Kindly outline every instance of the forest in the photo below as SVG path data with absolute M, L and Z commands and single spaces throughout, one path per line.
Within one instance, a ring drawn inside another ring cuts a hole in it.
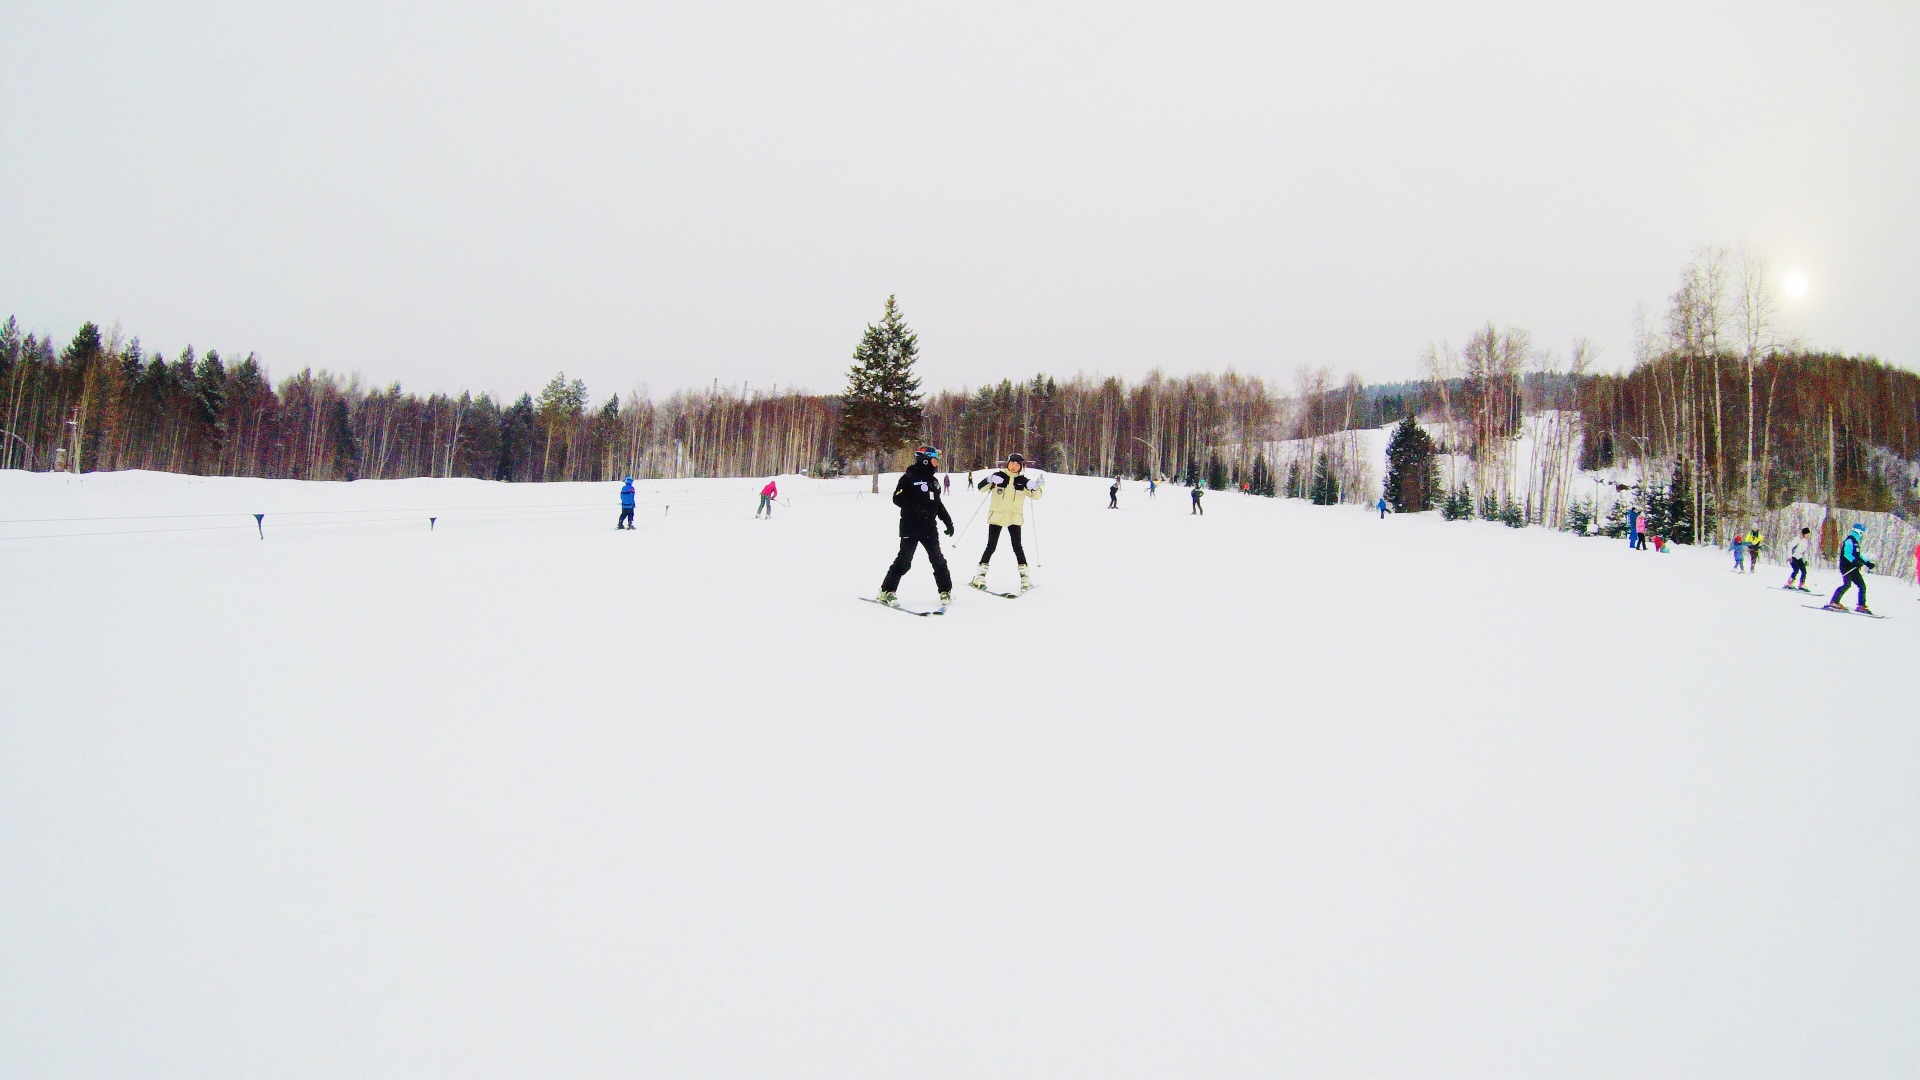
M 1540 493 L 1526 519 L 1561 525 L 1577 470 L 1633 465 L 1692 500 L 1691 521 L 1712 522 L 1720 511 L 1762 510 L 1798 500 L 1912 516 L 1920 507 L 1920 374 L 1874 359 L 1811 350 L 1777 331 L 1777 304 L 1759 261 L 1706 247 L 1684 269 L 1661 328 L 1639 323 L 1634 361 L 1623 373 L 1594 372 L 1593 349 L 1577 340 L 1563 357 L 1516 327 L 1481 326 L 1457 349 L 1438 343 L 1426 351 L 1421 380 L 1374 386 L 1325 366 L 1298 368 L 1289 386 L 1240 372 L 1114 377 L 1048 374 L 920 395 L 919 437 L 943 448 L 949 468 L 982 467 L 1015 450 L 1060 473 L 1195 478 L 1219 486 L 1249 481 L 1262 493 L 1304 493 L 1321 458 L 1353 452 L 1339 434 L 1418 417 L 1455 469 L 1445 486 L 1459 497 L 1513 499 L 1515 490 Z M 639 391 L 594 402 L 585 384 L 561 374 L 513 400 L 368 386 L 359 376 L 304 369 L 274 382 L 256 355 L 230 360 L 214 350 L 150 355 L 137 340 L 87 322 L 64 345 L 27 333 L 10 317 L 0 328 L 0 468 L 162 471 L 210 475 L 337 480 L 437 476 L 522 482 L 859 471 L 872 462 L 841 447 L 842 396 L 715 387 L 655 399 Z M 1274 444 L 1307 439 L 1307 457 L 1283 463 Z M 1520 463 L 1512 450 L 1523 431 L 1532 438 L 1531 462 Z M 1351 490 L 1339 498 L 1370 502 L 1380 492 Z

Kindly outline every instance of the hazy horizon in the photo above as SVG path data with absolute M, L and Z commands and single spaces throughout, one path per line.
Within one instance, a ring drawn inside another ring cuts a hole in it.
M 1428 342 L 1460 342 L 1483 322 L 1522 326 L 1563 357 L 1576 334 L 1598 343 L 1602 369 L 1626 366 L 1635 304 L 1657 321 L 1687 259 L 1700 244 L 1749 244 L 1811 287 L 1785 309 L 1787 328 L 1813 347 L 1920 363 L 1920 218 L 1911 196 L 1920 178 L 1920 8 L 1879 5 L 1618 5 L 1573 12 L 1488 3 L 1447 11 L 1386 3 L 1293 15 L 1258 5 L 889 7 L 847 4 L 803 13 L 764 2 L 631 10 L 617 5 L 239 5 L 11 4 L 0 108 L 16 159 L 0 176 L 0 312 L 63 343 L 83 320 L 119 326 L 151 348 L 257 354 L 277 379 L 311 365 L 429 391 L 534 392 L 558 369 L 605 395 L 743 384 L 838 392 L 859 334 L 893 293 L 921 340 L 923 385 L 940 390 L 1045 373 L 1240 370 L 1287 382 L 1300 365 L 1327 365 L 1377 383 L 1411 377 Z

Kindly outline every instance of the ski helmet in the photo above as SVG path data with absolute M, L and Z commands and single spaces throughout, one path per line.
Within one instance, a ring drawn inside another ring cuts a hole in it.
M 1851 527 L 1850 532 L 1863 535 L 1867 531 L 1864 522 L 1856 522 Z
M 939 449 L 930 445 L 923 445 L 915 450 L 915 464 L 929 464 L 937 460 L 940 454 Z
M 1016 453 L 1008 455 L 1008 464 L 1020 464 L 1024 466 L 1027 459 L 1021 454 Z

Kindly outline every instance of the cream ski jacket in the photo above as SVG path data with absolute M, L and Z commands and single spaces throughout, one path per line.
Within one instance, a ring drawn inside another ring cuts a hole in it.
M 1001 468 L 989 474 L 980 485 L 990 493 L 988 524 L 1003 526 L 1020 526 L 1024 524 L 1024 499 L 1039 499 L 1042 495 L 1043 476 L 1024 469 L 1020 475 L 1027 479 L 1025 488 L 1016 488 L 1009 473 Z

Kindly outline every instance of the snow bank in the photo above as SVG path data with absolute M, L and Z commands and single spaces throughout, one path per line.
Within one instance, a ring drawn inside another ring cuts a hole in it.
M 858 481 L 789 481 L 772 522 L 752 520 L 759 479 L 643 484 L 639 530 L 615 532 L 616 485 L 516 486 L 445 480 L 326 484 L 0 475 L 0 844 L 0 1076 L 499 1076 L 1910 1076 L 1920 1069 L 1920 793 L 1910 677 L 1920 621 L 1911 588 L 1871 582 L 1887 622 L 1812 611 L 1774 579 L 1729 575 L 1717 553 L 1637 554 L 1620 543 L 1214 493 L 1192 517 L 1183 491 L 1127 483 L 1114 512 L 1103 479 L 1054 478 L 1027 531 L 1041 589 L 1013 603 L 964 591 L 946 619 L 912 619 L 865 604 L 893 553 L 893 508 Z M 956 493 L 955 572 L 963 581 L 985 533 L 975 496 Z M 930 573 L 916 565 L 902 596 L 931 603 Z M 1014 582 L 1004 543 L 994 583 Z

